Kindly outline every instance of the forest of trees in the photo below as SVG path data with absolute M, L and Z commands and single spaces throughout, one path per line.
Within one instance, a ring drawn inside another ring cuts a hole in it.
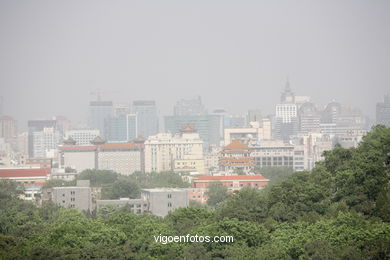
M 0 259 L 233 259 L 390 259 L 390 159 L 390 128 L 376 126 L 365 137 L 357 148 L 344 149 L 337 145 L 334 150 L 325 152 L 325 160 L 317 164 L 311 172 L 286 172 L 279 174 L 267 169 L 264 175 L 271 179 L 272 185 L 263 191 L 247 188 L 229 195 L 217 184 L 210 192 L 214 198 L 210 206 L 202 207 L 195 204 L 187 208 L 179 209 L 162 218 L 146 214 L 139 215 L 131 214 L 127 208 L 106 207 L 93 216 L 73 209 L 65 209 L 49 203 L 39 207 L 17 198 L 21 191 L 14 182 L 0 181 Z M 91 179 L 92 186 L 102 185 L 105 198 L 136 197 L 140 188 L 169 186 L 186 187 L 186 183 L 172 173 L 137 175 L 128 178 L 112 173 L 93 171 L 86 171 L 77 178 Z M 173 243 L 167 244 L 155 243 L 153 236 L 160 235 L 234 235 L 234 243 Z

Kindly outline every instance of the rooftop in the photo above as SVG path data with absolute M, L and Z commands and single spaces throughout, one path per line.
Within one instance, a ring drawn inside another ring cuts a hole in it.
M 0 169 L 0 178 L 6 178 L 29 177 L 46 176 L 50 174 L 50 168 L 25 168 L 21 169 Z
M 232 180 L 241 181 L 266 181 L 268 182 L 269 180 L 261 175 L 233 175 L 229 176 L 202 176 L 195 179 L 193 180 L 196 181 L 234 181 Z

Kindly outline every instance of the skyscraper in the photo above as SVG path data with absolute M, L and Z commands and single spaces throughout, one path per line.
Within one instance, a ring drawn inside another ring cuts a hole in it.
M 134 140 L 137 136 L 137 116 L 134 114 L 128 114 L 126 115 L 122 115 L 114 117 L 111 118 L 106 121 L 107 122 L 106 127 L 107 125 L 107 140 L 112 141 L 130 141 Z
M 34 152 L 34 132 L 44 131 L 44 128 L 56 128 L 57 126 L 57 121 L 55 120 L 37 119 L 39 120 L 29 120 L 28 123 L 28 154 L 30 158 L 31 158 L 35 157 Z
M 377 124 L 381 124 L 386 126 L 390 126 L 390 95 L 388 94 L 384 96 L 384 102 L 377 103 L 376 108 L 376 122 Z
M 171 134 L 175 134 L 179 133 L 183 126 L 192 126 L 199 134 L 201 139 L 205 142 L 206 146 L 212 144 L 219 145 L 222 137 L 221 132 L 221 117 L 217 115 L 206 115 L 202 116 L 165 116 L 165 128 L 166 132 L 170 132 Z
M 0 138 L 5 138 L 6 140 L 17 136 L 17 122 L 14 118 L 7 116 L 1 116 L 0 119 Z
M 108 120 L 113 116 L 113 105 L 112 101 L 103 101 L 97 100 L 99 101 L 91 101 L 89 105 L 89 127 L 92 129 L 98 129 L 100 132 L 102 138 L 107 138 L 107 132 L 106 134 L 107 125 L 106 125 Z
M 147 138 L 149 136 L 157 134 L 159 130 L 159 123 L 155 101 L 147 100 L 139 100 L 133 102 L 133 110 L 137 117 L 137 135 L 141 137 Z
M 298 130 L 298 107 L 295 101 L 295 96 L 290 87 L 288 80 L 285 89 L 281 95 L 281 103 L 276 105 L 275 130 L 274 136 L 279 139 L 286 141 L 288 140 L 290 136 L 296 134 Z
M 200 96 L 195 99 L 182 99 L 178 101 L 174 107 L 174 115 L 179 116 L 185 116 L 202 115 L 206 115 L 207 111 L 206 110 L 202 104 Z

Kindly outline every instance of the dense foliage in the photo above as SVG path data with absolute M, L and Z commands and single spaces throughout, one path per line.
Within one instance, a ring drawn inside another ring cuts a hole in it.
M 389 180 L 390 129 L 378 125 L 366 136 L 358 148 L 346 149 L 339 147 L 325 153 L 325 160 L 317 165 L 312 171 L 287 174 L 268 189 L 261 191 L 247 188 L 222 199 L 218 199 L 215 208 L 193 206 L 176 210 L 164 218 L 147 215 L 134 215 L 125 208 L 105 208 L 94 217 L 89 217 L 75 210 L 60 208 L 50 203 L 39 207 L 16 198 L 20 192 L 13 182 L 0 181 L 0 259 L 390 259 L 390 193 Z M 164 175 L 152 174 L 144 176 L 139 174 L 123 179 L 114 173 L 110 175 L 85 172 L 78 178 L 90 178 L 94 185 L 111 185 L 117 194 L 106 195 L 110 197 L 121 196 L 126 190 L 124 186 L 133 187 L 132 192 L 136 193 L 135 187 L 153 187 L 177 181 L 176 185 L 180 188 L 184 185 L 170 173 Z M 171 243 L 166 245 L 154 242 L 154 237 L 160 235 L 234 235 L 234 243 Z

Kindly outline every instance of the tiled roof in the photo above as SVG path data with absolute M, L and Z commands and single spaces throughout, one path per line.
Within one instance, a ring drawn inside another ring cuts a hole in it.
M 99 147 L 103 149 L 138 149 L 139 146 L 134 143 L 106 143 L 99 146 Z
M 76 146 L 70 145 L 72 146 L 58 146 L 59 151 L 60 150 L 71 151 L 79 151 L 90 150 L 94 150 L 98 147 L 95 145 L 84 145 Z
M 256 181 L 269 181 L 269 180 L 261 175 L 235 175 L 231 176 L 202 176 L 195 179 L 193 180 L 196 181 L 209 181 L 207 180 L 214 181 L 234 181 L 232 180 L 241 181 L 253 180 Z
M 27 168 L 25 169 L 0 169 L 0 178 L 4 178 L 21 177 L 31 177 L 46 176 L 51 173 L 49 168 L 35 168 L 29 169 L 31 168 Z
M 248 146 L 247 145 L 242 143 L 238 140 L 233 140 L 231 143 L 223 148 L 225 150 L 248 150 Z

